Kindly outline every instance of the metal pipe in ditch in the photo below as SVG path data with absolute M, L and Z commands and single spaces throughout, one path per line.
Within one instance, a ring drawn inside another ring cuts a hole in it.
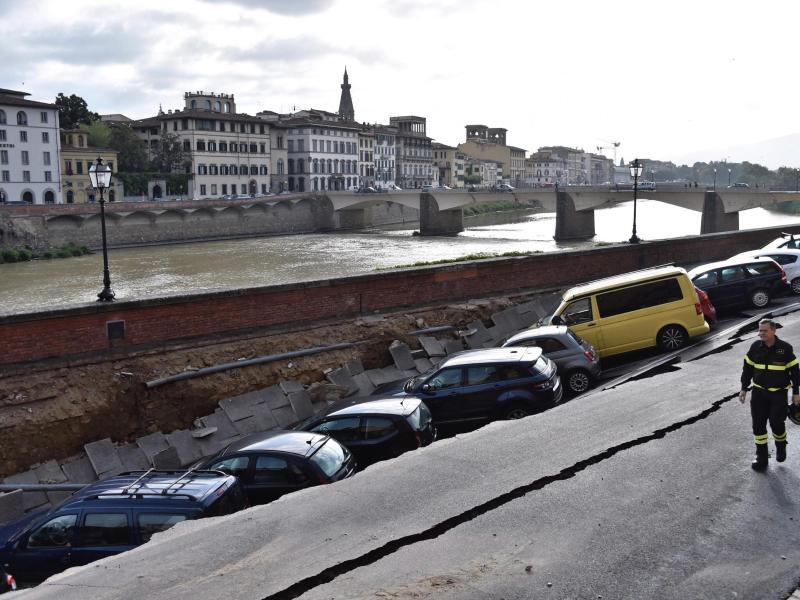
M 74 483 L 70 484 L 66 483 L 58 484 L 9 484 L 0 484 L 0 492 L 12 492 L 18 490 L 25 492 L 69 491 L 71 492 L 78 491 L 90 484 L 88 483 Z
M 225 363 L 192 371 L 187 371 L 167 377 L 149 381 L 145 383 L 147 388 L 153 388 L 173 382 L 191 379 L 228 370 L 287 359 L 305 356 L 331 351 L 355 347 L 355 342 L 344 342 L 327 346 L 310 348 L 294 351 L 258 357 L 251 359 Z

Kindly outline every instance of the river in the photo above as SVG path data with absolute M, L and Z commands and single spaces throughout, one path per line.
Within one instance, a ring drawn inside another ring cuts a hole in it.
M 261 286 L 359 274 L 416 262 L 455 258 L 473 254 L 499 254 L 505 252 L 553 251 L 589 247 L 597 243 L 623 242 L 631 235 L 632 203 L 628 202 L 595 212 L 596 234 L 592 241 L 557 243 L 552 238 L 555 228 L 555 213 L 495 213 L 465 219 L 466 230 L 455 237 L 414 237 L 409 226 L 359 232 L 293 235 L 109 250 L 112 286 L 119 300 L 140 299 L 225 289 Z M 102 252 L 81 257 L 22 263 L 0 264 L 0 314 L 25 313 L 93 302 L 102 287 Z M 643 240 L 671 238 L 700 233 L 701 213 L 653 201 L 639 200 L 636 231 Z M 740 212 L 740 228 L 746 229 L 800 223 L 800 216 L 777 213 L 758 208 Z

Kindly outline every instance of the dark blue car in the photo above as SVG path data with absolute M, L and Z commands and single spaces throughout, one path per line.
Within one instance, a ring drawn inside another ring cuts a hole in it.
M 499 419 L 517 419 L 539 412 L 561 402 L 563 389 L 554 363 L 543 355 L 540 347 L 517 347 L 471 350 L 455 353 L 447 357 L 427 372 L 410 379 L 379 386 L 372 394 L 393 394 L 401 396 L 412 395 L 422 399 L 430 411 L 436 426 L 459 422 L 484 422 Z
M 20 582 L 37 583 L 68 568 L 82 565 L 131 549 L 148 541 L 153 534 L 168 529 L 180 521 L 232 513 L 245 507 L 245 499 L 240 485 L 235 477 L 218 472 L 192 470 L 184 472 L 150 470 L 145 472 L 131 472 L 90 484 L 54 508 L 32 512 L 0 528 L 0 564 Z

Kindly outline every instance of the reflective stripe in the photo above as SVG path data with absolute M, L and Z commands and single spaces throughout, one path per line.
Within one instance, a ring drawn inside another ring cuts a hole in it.
M 764 389 L 770 392 L 774 392 L 783 390 L 788 389 L 792 386 L 790 384 L 784 387 L 769 388 L 765 388 L 759 384 L 753 383 L 753 387 L 758 387 L 756 388 Z
M 800 364 L 800 362 L 796 357 L 795 359 L 786 364 L 785 366 L 787 369 L 799 364 Z
M 753 368 L 765 369 L 765 364 L 755 363 L 750 359 L 748 355 L 745 355 L 744 359 L 745 363 L 749 364 L 749 365 L 755 367 Z
M 782 434 L 777 434 L 773 433 L 773 439 L 777 442 L 785 442 L 787 438 L 787 433 L 785 432 Z
M 745 363 L 757 369 L 764 370 L 776 370 L 780 371 L 787 370 L 796 365 L 800 364 L 800 361 L 796 358 L 784 365 L 755 363 L 751 360 L 747 354 L 744 359 Z
M 755 444 L 760 445 L 767 444 L 768 442 L 768 434 L 763 434 L 765 435 L 754 435 L 754 438 Z
M 776 365 L 770 364 L 766 365 L 766 370 L 769 370 L 784 371 L 791 367 L 788 366 L 790 365 Z

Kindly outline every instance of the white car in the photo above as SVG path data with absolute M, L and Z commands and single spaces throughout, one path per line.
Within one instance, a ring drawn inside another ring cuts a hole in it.
M 800 249 L 800 235 L 798 235 L 783 233 L 780 237 L 766 244 L 762 249 Z
M 770 258 L 777 262 L 784 270 L 786 274 L 786 280 L 790 283 L 793 293 L 800 295 L 800 249 L 785 248 L 767 248 L 759 250 L 744 252 L 732 257 L 733 259 L 748 258 L 746 259 Z M 796 241 L 800 242 L 800 238 Z

